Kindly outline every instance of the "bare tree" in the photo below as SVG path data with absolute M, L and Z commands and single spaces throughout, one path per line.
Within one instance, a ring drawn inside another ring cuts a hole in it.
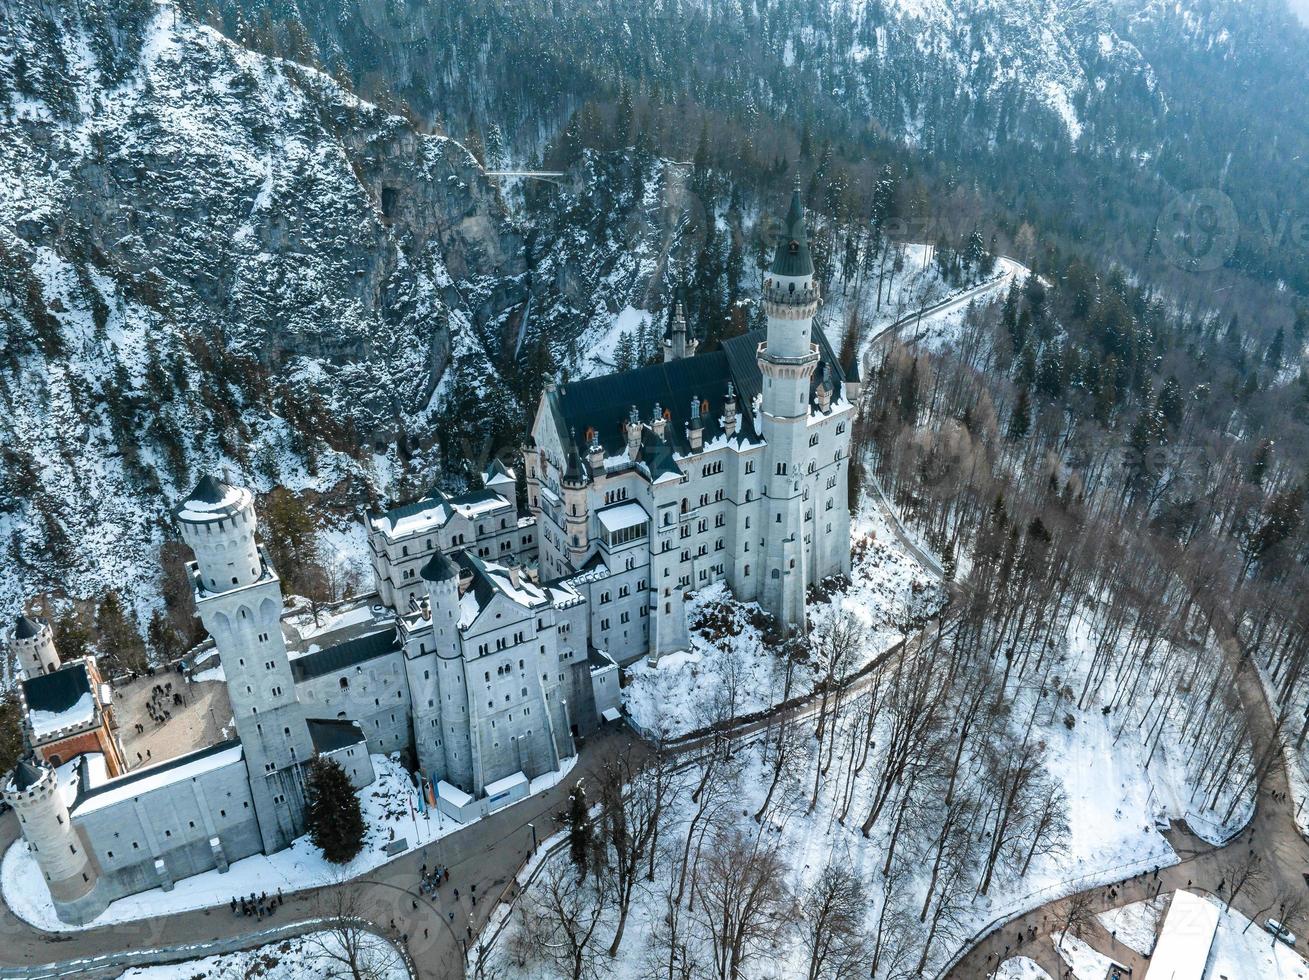
M 1227 901 L 1229 907 L 1233 905 L 1241 893 L 1248 887 L 1257 888 L 1259 884 L 1267 878 L 1263 869 L 1260 856 L 1248 850 L 1234 856 L 1225 863 L 1223 878 L 1228 884 Z
M 613 917 L 613 890 L 609 875 L 599 870 L 579 882 L 571 866 L 552 860 L 529 893 L 530 912 L 539 917 L 542 939 L 540 948 L 559 976 L 572 980 L 589 980 L 600 975 L 598 938 L 602 926 Z
M 1089 891 L 1081 891 L 1072 895 L 1064 902 L 1059 911 L 1059 919 L 1062 923 L 1058 948 L 1062 950 L 1064 939 L 1070 931 L 1076 936 L 1080 936 L 1082 929 L 1091 921 L 1094 914 L 1093 894 Z
M 607 955 L 615 958 L 620 948 L 635 888 L 644 866 L 652 856 L 660 822 L 666 809 L 675 801 L 677 776 L 666 754 L 635 746 L 615 755 L 606 766 L 601 776 L 601 826 L 612 863 L 612 878 L 619 920 Z
M 868 905 L 860 879 L 848 864 L 838 865 L 829 863 L 801 900 L 798 926 L 809 955 L 807 980 L 844 980 L 864 973 L 868 949 L 862 929 Z
M 719 980 L 738 980 L 746 971 L 747 964 L 756 956 L 773 952 L 778 948 L 794 915 L 793 903 L 785 882 L 787 868 L 775 845 L 744 835 L 739 828 L 733 827 L 717 832 L 705 857 L 705 869 L 697 879 L 696 890 L 700 899 L 699 920 L 711 938 L 713 970 Z
M 393 943 L 376 932 L 364 916 L 370 908 L 364 898 L 361 885 L 342 883 L 322 889 L 317 900 L 317 916 L 325 922 L 323 928 L 304 937 L 305 946 L 313 962 L 317 963 L 326 977 L 347 977 L 351 980 L 382 980 L 405 970 L 404 957 Z

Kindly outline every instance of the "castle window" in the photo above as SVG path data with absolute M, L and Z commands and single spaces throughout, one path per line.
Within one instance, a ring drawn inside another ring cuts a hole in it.
M 780 578 L 780 570 L 777 568 L 773 568 L 771 571 L 771 578 L 775 580 Z
M 232 584 L 234 585 L 238 584 L 238 578 L 234 576 L 232 579 Z M 243 619 L 244 617 L 244 610 L 242 613 Z
M 776 475 L 787 475 L 787 462 L 778 462 L 776 465 Z
M 809 442 L 809 446 L 812 447 L 818 445 L 819 437 L 817 433 L 815 433 L 810 436 Z
M 836 430 L 837 434 L 844 434 L 846 427 L 846 423 L 843 421 L 838 424 L 838 425 Z
M 750 565 L 746 564 L 744 567 L 744 577 L 749 577 L 750 573 Z
M 339 680 L 339 687 L 343 690 L 348 689 L 349 685 L 348 677 L 342 676 Z

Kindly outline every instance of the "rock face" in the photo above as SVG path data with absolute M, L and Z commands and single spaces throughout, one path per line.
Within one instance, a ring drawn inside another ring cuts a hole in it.
M 11 571 L 0 577 L 0 607 L 38 589 L 86 597 L 113 586 L 141 596 L 140 572 L 152 568 L 168 504 L 187 488 L 198 465 L 234 465 L 258 484 L 283 483 L 297 489 L 376 485 L 389 478 L 360 447 L 422 430 L 453 349 L 478 360 L 477 329 L 524 300 L 522 246 L 476 162 L 458 142 L 419 132 L 404 119 L 359 101 L 323 73 L 253 53 L 165 8 L 139 0 L 94 7 L 15 0 L 0 13 L 0 395 L 0 535 Z

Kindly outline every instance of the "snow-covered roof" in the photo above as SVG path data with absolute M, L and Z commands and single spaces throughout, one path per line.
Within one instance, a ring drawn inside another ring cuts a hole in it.
M 240 742 L 234 740 L 217 744 L 146 768 L 135 770 L 98 785 L 86 786 L 75 808 L 76 815 L 83 815 L 146 794 L 163 787 L 194 778 L 241 761 L 243 751 Z
M 88 724 L 93 721 L 95 712 L 95 700 L 89 691 L 84 694 L 68 709 L 58 712 L 35 710 L 29 711 L 28 718 L 34 740 L 42 740 L 62 730 Z
M 453 554 L 454 561 L 472 576 L 472 583 L 460 599 L 459 629 L 467 629 L 498 593 L 516 604 L 528 608 L 534 608 L 550 601 L 545 591 L 529 580 L 525 575 L 499 563 L 484 561 L 465 551 L 458 551 Z
M 611 534 L 625 529 L 649 522 L 650 518 L 646 511 L 638 502 L 627 502 L 602 509 L 597 512 L 597 516 L 601 523 Z
M 520 771 L 485 785 L 485 793 L 488 798 L 492 798 L 509 791 L 520 785 L 527 786 L 529 782 L 525 774 Z
M 394 508 L 369 518 L 369 526 L 392 541 L 437 530 L 447 525 L 455 515 L 471 519 L 506 508 L 516 512 L 515 504 L 500 493 L 489 488 L 449 497 L 437 490 L 415 502 Z
M 25 679 L 20 685 L 33 740 L 39 743 L 62 731 L 87 725 L 94 721 L 96 706 L 95 699 L 86 663 L 82 661 L 74 661 L 55 671 Z
M 1202 980 L 1219 920 L 1219 911 L 1217 907 L 1194 893 L 1179 889 L 1174 895 L 1150 961 L 1150 975 L 1171 980 Z
M 437 793 L 439 797 L 460 808 L 467 806 L 473 802 L 473 797 L 452 784 L 442 780 L 437 782 Z
M 176 515 L 179 520 L 201 523 L 230 516 L 233 512 L 243 509 L 253 501 L 250 491 L 244 488 L 231 486 L 207 474 L 199 482 L 188 498 L 177 508 Z

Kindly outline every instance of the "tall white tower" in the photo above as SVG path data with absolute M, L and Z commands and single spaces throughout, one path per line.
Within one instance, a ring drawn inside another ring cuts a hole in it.
M 25 678 L 30 679 L 42 674 L 54 672 L 60 669 L 61 663 L 48 622 L 19 614 L 11 638 L 12 645 Z
M 304 830 L 304 805 L 301 766 L 314 756 L 303 707 L 298 703 L 281 625 L 283 599 L 278 576 L 255 542 L 256 518 L 253 495 L 248 489 L 229 486 L 207 475 L 175 512 L 183 538 L 197 556 L 189 567 L 193 574 L 198 615 L 214 640 L 226 678 L 230 700 L 247 767 L 265 851 L 270 853 L 286 846 Z
M 21 759 L 3 788 L 4 799 L 11 805 L 18 817 L 22 834 L 45 879 L 53 900 L 60 906 L 75 903 L 89 894 L 97 884 L 97 872 L 81 838 L 74 828 L 54 770 L 35 758 Z
M 784 627 L 805 631 L 806 554 L 801 483 L 807 443 L 811 378 L 820 355 L 811 337 L 812 322 L 820 303 L 806 233 L 798 178 L 771 271 L 763 286 L 763 304 L 767 319 L 767 338 L 757 354 L 762 376 L 762 433 L 766 441 L 764 478 L 767 496 L 764 506 L 766 571 L 763 590 L 763 605 Z

